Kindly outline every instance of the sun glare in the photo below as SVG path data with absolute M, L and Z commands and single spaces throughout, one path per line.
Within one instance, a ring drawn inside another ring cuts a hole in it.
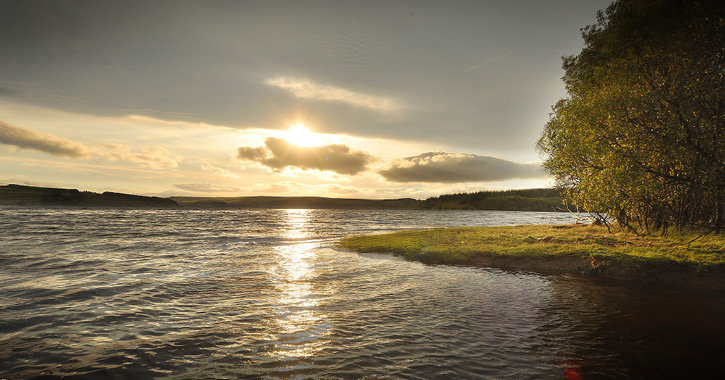
M 285 139 L 292 143 L 296 145 L 305 146 L 313 146 L 322 144 L 320 140 L 315 133 L 311 132 L 307 127 L 300 123 L 298 123 L 290 127 L 290 128 L 286 133 Z

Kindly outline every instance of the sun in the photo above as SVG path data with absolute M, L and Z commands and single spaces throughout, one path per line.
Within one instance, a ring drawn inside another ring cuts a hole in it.
M 317 135 L 309 130 L 306 126 L 300 123 L 298 123 L 291 126 L 289 130 L 285 134 L 285 139 L 295 145 L 304 146 L 313 146 L 320 145 L 321 142 Z

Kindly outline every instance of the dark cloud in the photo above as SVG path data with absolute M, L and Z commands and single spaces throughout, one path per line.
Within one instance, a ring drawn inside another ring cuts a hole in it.
M 368 164 L 376 159 L 365 152 L 351 150 L 348 146 L 335 144 L 321 146 L 307 147 L 297 146 L 283 139 L 268 137 L 265 141 L 265 147 L 239 147 L 237 153 L 237 159 L 257 162 L 275 170 L 281 170 L 287 167 L 293 167 L 304 169 L 332 171 L 341 174 L 353 175 L 366 170 Z
M 254 147 L 256 148 L 248 147 L 239 147 L 237 151 L 237 158 L 242 160 L 255 161 L 260 161 L 265 160 L 268 154 L 266 149 L 263 147 Z
M 456 154 L 441 152 L 428 152 L 416 156 L 404 158 L 392 164 L 390 168 L 378 172 L 390 182 L 426 182 L 445 183 L 478 182 L 496 181 L 520 178 L 539 178 L 545 176 L 540 170 L 540 166 L 535 164 L 522 164 L 488 156 L 480 156 L 472 154 Z
M 24 149 L 34 150 L 58 156 L 71 157 L 75 158 L 88 156 L 90 153 L 90 149 L 82 143 L 51 135 L 37 132 L 8 124 L 0 120 L 0 143 Z

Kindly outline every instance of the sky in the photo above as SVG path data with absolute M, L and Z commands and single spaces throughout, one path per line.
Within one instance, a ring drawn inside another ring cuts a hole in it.
M 566 96 L 560 57 L 578 54 L 583 46 L 580 29 L 596 22 L 596 13 L 610 2 L 590 0 L 356 1 L 0 1 L 0 182 L 153 195 L 230 196 L 264 195 L 363 198 L 424 198 L 451 193 L 548 187 L 554 182 L 541 168 L 535 145 L 556 101 Z

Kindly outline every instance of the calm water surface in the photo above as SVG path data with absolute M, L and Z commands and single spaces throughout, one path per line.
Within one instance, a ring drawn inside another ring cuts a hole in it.
M 382 254 L 356 254 L 333 247 L 339 236 L 413 228 L 461 225 L 512 225 L 526 223 L 563 223 L 571 221 L 568 214 L 462 211 L 238 210 L 231 211 L 42 209 L 0 208 L 0 379 L 106 378 L 127 379 L 263 378 L 274 379 L 330 378 L 404 379 L 461 378 L 528 379 L 724 378 L 725 368 L 725 300 L 659 289 L 566 276 L 552 276 L 466 267 L 428 266 Z

